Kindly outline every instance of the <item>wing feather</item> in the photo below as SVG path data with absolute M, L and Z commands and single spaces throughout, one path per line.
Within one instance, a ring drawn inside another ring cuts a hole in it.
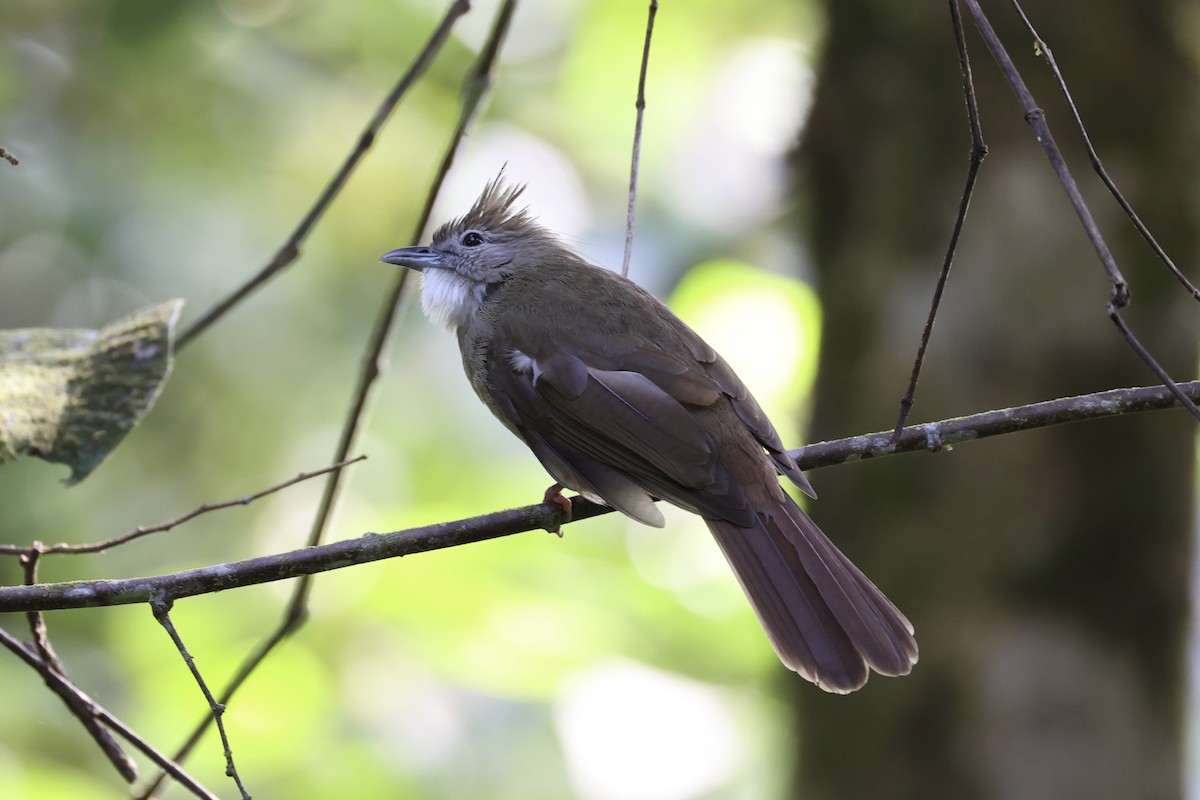
M 708 401 L 711 406 L 724 397 L 714 381 L 697 368 L 691 375 L 679 361 L 641 349 L 624 359 L 614 354 L 568 353 L 541 340 L 536 350 L 530 342 L 497 333 L 487 368 L 488 383 L 503 400 L 491 404 L 513 430 L 525 440 L 551 474 L 571 488 L 595 495 L 634 518 L 647 522 L 647 492 L 703 515 L 728 519 L 742 525 L 753 524 L 754 517 L 742 486 L 728 474 L 699 414 L 707 408 L 690 401 Z M 623 368 L 636 365 L 650 374 Z

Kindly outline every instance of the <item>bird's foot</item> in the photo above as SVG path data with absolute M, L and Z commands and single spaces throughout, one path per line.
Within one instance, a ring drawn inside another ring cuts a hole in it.
M 546 490 L 543 499 L 543 503 L 552 503 L 560 507 L 563 512 L 563 517 L 562 522 L 570 522 L 572 517 L 572 503 L 570 499 L 562 495 L 563 484 L 559 483 L 555 483 Z M 550 532 L 562 538 L 561 524 Z

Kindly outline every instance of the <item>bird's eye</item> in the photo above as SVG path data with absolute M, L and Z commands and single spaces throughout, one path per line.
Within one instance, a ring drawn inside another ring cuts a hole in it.
M 461 240 L 462 244 L 469 247 L 473 247 L 481 245 L 484 241 L 482 236 L 478 232 L 470 231 L 463 236 Z

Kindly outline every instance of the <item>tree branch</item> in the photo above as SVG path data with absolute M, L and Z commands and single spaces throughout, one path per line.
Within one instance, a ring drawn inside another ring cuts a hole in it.
M 1025 116 L 1076 213 L 1078 219 L 1108 275 L 1111 285 L 1109 300 L 1106 309 L 1111 321 L 1137 355 L 1175 395 L 1179 402 L 1195 419 L 1200 420 L 1200 409 L 1150 353 L 1125 322 L 1119 311 L 1130 302 L 1130 289 L 1081 194 L 1060 150 L 1055 143 L 1043 110 L 1038 105 L 979 4 L 978 0 L 963 0 L 975 21 L 977 29 L 1018 99 Z
M 562 508 L 552 502 L 492 513 L 473 518 L 383 534 L 369 533 L 357 538 L 290 552 L 152 577 L 117 580 L 65 582 L 0 588 L 0 612 L 20 612 L 105 606 L 148 602 L 157 597 L 176 599 L 333 570 L 369 562 L 488 540 L 531 530 L 555 531 L 565 522 Z M 1175 396 L 1163 386 L 1112 390 L 906 427 L 898 443 L 890 430 L 810 445 L 792 452 L 802 468 L 809 469 L 868 458 L 921 450 L 937 452 L 959 443 L 1053 425 L 1178 406 Z M 572 522 L 611 512 L 610 508 L 575 497 Z M 1200 381 L 1178 384 L 1178 388 L 1192 398 L 1200 398 Z

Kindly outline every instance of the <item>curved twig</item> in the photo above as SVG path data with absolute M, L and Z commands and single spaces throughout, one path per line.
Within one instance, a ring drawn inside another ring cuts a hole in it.
M 636 118 L 632 149 L 624 250 L 621 275 L 627 277 L 629 273 L 632 251 L 638 177 L 645 105 L 645 89 L 654 23 L 658 8 L 657 0 L 651 0 L 649 5 L 646 31 L 642 55 L 635 106 L 636 110 Z
M 456 0 L 450 8 L 416 59 L 382 103 L 360 136 L 356 145 L 300 223 L 266 266 L 227 297 L 215 305 L 178 337 L 176 344 L 176 352 L 182 349 L 263 284 L 290 264 L 299 256 L 300 246 L 343 187 L 363 157 L 373 144 L 381 128 L 405 94 L 424 73 L 447 39 L 455 22 L 470 9 L 470 0 Z

